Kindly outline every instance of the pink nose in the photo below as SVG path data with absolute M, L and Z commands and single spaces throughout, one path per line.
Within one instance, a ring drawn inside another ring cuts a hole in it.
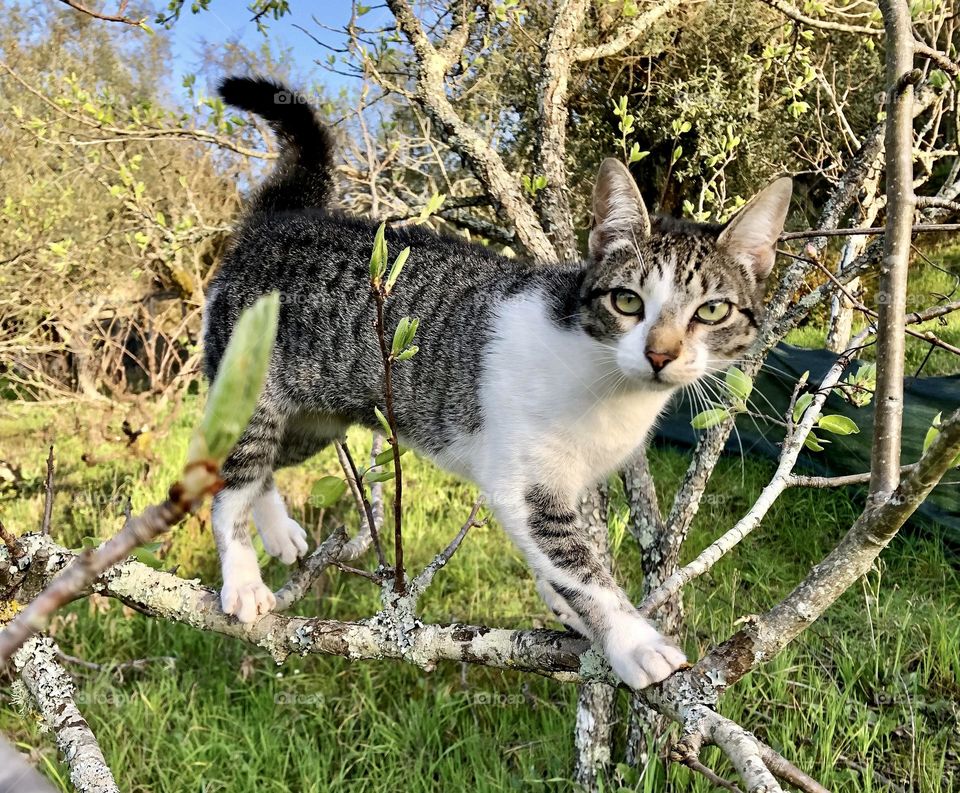
M 668 353 L 657 352 L 649 350 L 646 351 L 646 356 L 652 367 L 654 372 L 658 373 L 668 364 L 676 359 L 675 355 Z

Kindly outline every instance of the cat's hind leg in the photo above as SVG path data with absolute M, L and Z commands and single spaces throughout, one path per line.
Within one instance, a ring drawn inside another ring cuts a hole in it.
M 305 555 L 308 548 L 306 531 L 288 514 L 282 498 L 275 485 L 272 474 L 264 484 L 262 491 L 253 502 L 252 508 L 254 524 L 261 538 L 266 553 L 287 565 L 291 565 L 299 558 Z
M 290 565 L 307 553 L 307 533 L 289 514 L 271 475 L 265 483 L 262 491 L 253 503 L 253 520 L 267 553 L 285 564 Z M 334 438 L 342 435 L 344 428 L 342 423 L 318 414 L 307 411 L 288 418 L 274 460 L 274 467 L 278 468 L 302 463 L 320 451 Z
M 241 622 L 250 623 L 272 610 L 276 602 L 272 591 L 264 584 L 249 532 L 250 513 L 254 504 L 272 485 L 271 475 L 279 442 L 283 434 L 284 416 L 266 400 L 262 400 L 237 444 L 225 461 L 220 473 L 226 485 L 214 498 L 212 514 L 213 530 L 220 558 L 222 574 L 221 606 L 225 614 L 236 616 Z

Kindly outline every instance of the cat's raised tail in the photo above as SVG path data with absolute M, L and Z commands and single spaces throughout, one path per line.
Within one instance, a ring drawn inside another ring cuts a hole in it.
M 224 79 L 218 87 L 218 93 L 227 104 L 256 114 L 268 122 L 280 141 L 282 149 L 279 162 L 273 173 L 254 195 L 250 207 L 252 211 L 281 212 L 325 207 L 332 192 L 332 138 L 303 94 L 292 91 L 280 83 L 265 78 L 232 76 Z

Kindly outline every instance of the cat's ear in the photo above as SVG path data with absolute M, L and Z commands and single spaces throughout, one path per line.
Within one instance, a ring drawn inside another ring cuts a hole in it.
M 609 158 L 603 161 L 599 170 L 593 196 L 593 220 L 588 244 L 590 256 L 595 261 L 599 261 L 611 243 L 617 240 L 645 237 L 650 234 L 650 220 L 642 198 L 634 180 L 629 171 L 620 161 Z
M 783 230 L 793 191 L 792 178 L 782 177 L 773 181 L 745 205 L 723 230 L 718 239 L 718 245 L 752 270 L 758 281 L 764 280 L 772 269 L 776 254 L 776 243 Z

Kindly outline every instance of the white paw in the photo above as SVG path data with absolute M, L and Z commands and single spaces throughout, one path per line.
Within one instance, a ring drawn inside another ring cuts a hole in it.
M 256 578 L 251 577 L 225 580 L 221 592 L 221 604 L 223 612 L 228 615 L 234 615 L 241 623 L 250 624 L 271 611 L 276 606 L 276 600 L 272 591 L 263 582 L 258 573 Z
M 639 690 L 665 679 L 678 669 L 687 664 L 686 657 L 680 649 L 639 615 L 618 615 L 612 622 L 611 628 L 604 641 L 605 653 L 615 673 L 632 689 Z
M 271 556 L 278 559 L 287 565 L 291 565 L 299 558 L 305 555 L 308 548 L 306 531 L 294 520 L 285 516 L 281 519 L 273 521 L 264 528 L 257 527 L 261 537 L 265 551 Z

